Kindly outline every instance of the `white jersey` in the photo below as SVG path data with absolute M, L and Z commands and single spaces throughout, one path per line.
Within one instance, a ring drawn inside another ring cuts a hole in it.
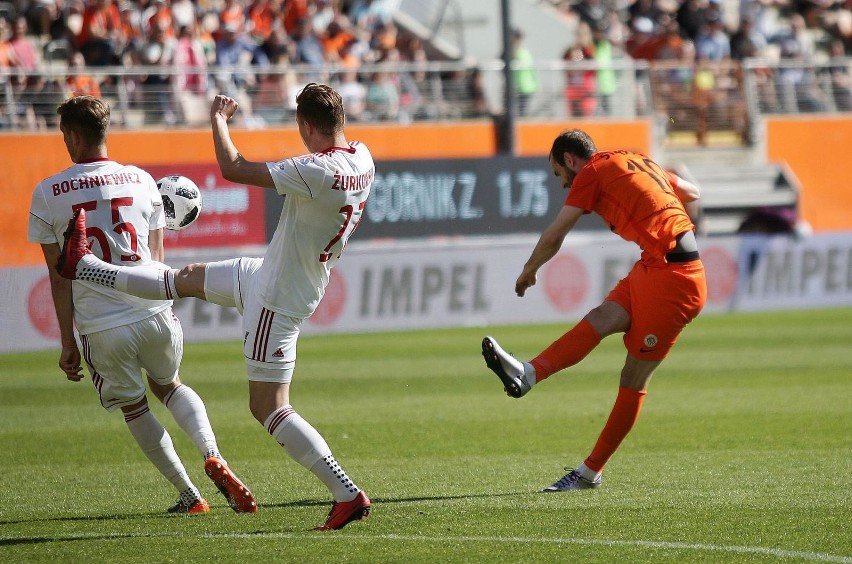
M 339 258 L 348 240 L 360 221 L 375 173 L 375 167 L 371 154 L 365 145 L 351 141 L 346 148 L 333 147 L 322 152 L 266 163 L 278 193 L 285 197 L 283 208 L 275 233 L 266 251 L 256 287 L 260 303 L 269 310 L 300 319 L 308 317 L 317 307 L 328 283 L 331 270 Z
M 33 191 L 28 228 L 28 240 L 37 244 L 63 243 L 63 234 L 76 208 L 86 209 L 87 228 L 86 233 L 93 253 L 107 262 L 122 266 L 134 266 L 150 264 L 152 260 L 148 243 L 149 231 L 165 227 L 165 221 L 161 198 L 154 180 L 148 173 L 134 166 L 126 166 L 107 159 L 78 164 L 42 181 Z M 97 284 L 75 280 L 72 284 L 75 323 L 80 334 L 84 335 L 140 321 L 170 307 L 172 301 L 152 301 L 134 297 Z

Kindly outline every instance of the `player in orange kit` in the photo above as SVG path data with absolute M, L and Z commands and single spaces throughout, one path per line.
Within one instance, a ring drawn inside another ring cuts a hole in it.
M 555 219 L 543 232 L 514 286 L 519 298 L 535 283 L 538 270 L 558 253 L 565 238 L 583 214 L 593 212 L 599 214 L 619 236 L 638 245 L 642 251 L 640 259 L 600 305 L 590 311 L 578 324 L 529 362 L 521 362 L 503 350 L 492 336 L 483 338 L 482 350 L 487 366 L 499 376 L 509 396 L 518 398 L 526 394 L 532 386 L 557 372 L 580 362 L 608 335 L 622 332 L 627 354 L 614 407 L 593 450 L 583 463 L 542 491 L 560 491 L 596 488 L 600 486 L 604 467 L 636 422 L 653 372 L 668 354 L 683 329 L 703 309 L 707 292 L 704 268 L 700 260 L 694 232 L 700 191 L 694 184 L 666 170 L 644 155 L 627 151 L 598 151 L 588 133 L 577 129 L 562 132 L 554 141 L 549 157 L 551 169 L 569 192 L 564 205 Z

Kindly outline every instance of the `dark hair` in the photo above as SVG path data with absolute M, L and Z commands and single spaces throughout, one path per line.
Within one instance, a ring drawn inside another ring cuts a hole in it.
M 85 142 L 90 145 L 100 145 L 106 142 L 106 137 L 110 122 L 110 107 L 105 101 L 93 96 L 84 95 L 69 98 L 57 108 L 57 113 L 60 117 L 60 123 L 66 127 L 77 131 Z
M 564 167 L 564 153 L 570 153 L 585 159 L 590 159 L 597 151 L 595 144 L 591 137 L 584 131 L 577 129 L 563 131 L 559 134 L 554 141 L 550 153 L 551 160 Z
M 330 86 L 314 83 L 308 83 L 296 97 L 297 108 L 296 112 L 299 117 L 309 122 L 322 133 L 326 135 L 334 135 L 343 129 L 345 121 L 345 115 L 341 96 Z

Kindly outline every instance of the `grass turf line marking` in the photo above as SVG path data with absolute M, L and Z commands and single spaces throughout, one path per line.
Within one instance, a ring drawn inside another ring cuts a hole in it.
M 251 539 L 253 538 L 307 540 L 387 540 L 441 542 L 495 542 L 528 544 L 583 545 L 642 547 L 661 549 L 688 550 L 761 555 L 782 558 L 792 558 L 813 561 L 852 564 L 852 557 L 815 552 L 786 550 L 772 548 L 659 541 L 568 538 L 506 537 L 486 536 L 430 536 L 389 534 L 371 535 L 363 535 L 340 533 L 316 533 L 312 534 L 267 532 L 251 533 L 203 533 L 195 535 L 179 533 L 155 532 L 153 533 L 74 533 L 39 536 L 0 536 L 0 545 L 31 541 L 40 542 L 86 540 L 107 540 L 133 538 L 204 538 L 208 539 L 229 538 Z

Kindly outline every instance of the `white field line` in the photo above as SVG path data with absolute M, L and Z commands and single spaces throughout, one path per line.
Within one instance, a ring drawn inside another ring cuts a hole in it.
M 414 541 L 439 543 L 456 542 L 472 542 L 568 545 L 593 545 L 617 547 L 643 547 L 660 549 L 685 550 L 769 556 L 784 559 L 797 559 L 810 561 L 852 564 L 852 557 L 815 552 L 758 547 L 638 540 L 620 540 L 598 539 L 479 536 L 437 536 L 382 534 L 378 535 L 361 535 L 341 533 L 323 533 L 319 534 L 275 532 L 247 533 L 204 533 L 198 534 L 163 532 L 147 533 L 68 533 L 40 536 L 0 536 L 0 544 L 6 544 L 17 541 L 37 540 L 41 541 L 104 540 L 128 538 L 189 538 L 280 539 L 328 541 L 333 540 L 357 541 L 364 540 Z

